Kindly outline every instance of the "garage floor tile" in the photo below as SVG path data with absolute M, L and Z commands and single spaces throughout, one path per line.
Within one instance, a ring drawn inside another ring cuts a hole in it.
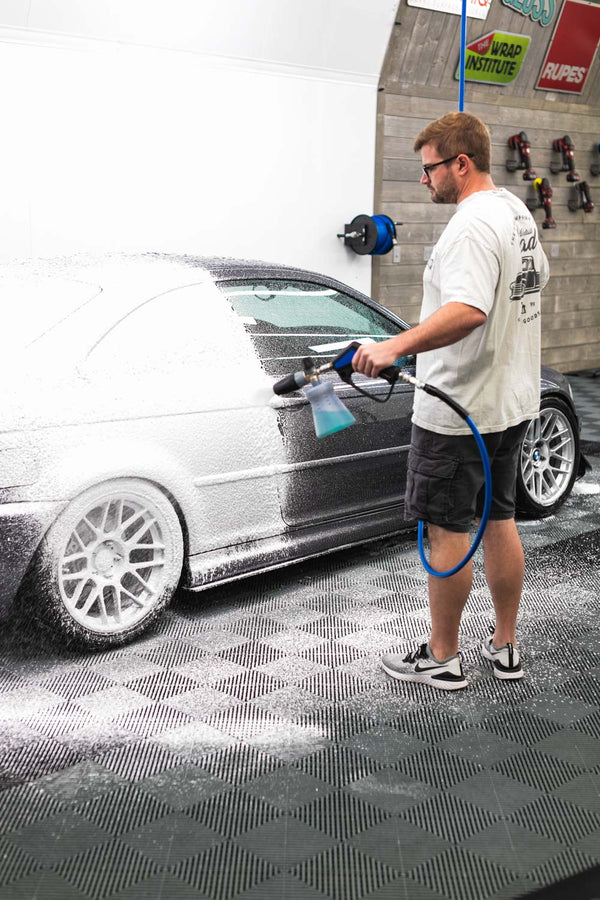
M 138 642 L 108 653 L 76 653 L 38 646 L 28 635 L 2 633 L 0 647 L 0 900 L 289 900 L 512 900 L 555 888 L 582 900 L 600 895 L 600 833 L 600 649 L 597 625 L 600 608 L 600 423 L 584 415 L 584 442 L 594 467 L 556 517 L 519 523 L 528 562 L 519 629 L 526 677 L 517 684 L 498 683 L 478 647 L 494 617 L 478 554 L 474 587 L 463 621 L 462 644 L 469 689 L 447 696 L 418 685 L 390 681 L 378 665 L 381 652 L 409 648 L 428 634 L 427 591 L 413 536 L 383 541 L 197 595 L 180 594 L 156 628 Z

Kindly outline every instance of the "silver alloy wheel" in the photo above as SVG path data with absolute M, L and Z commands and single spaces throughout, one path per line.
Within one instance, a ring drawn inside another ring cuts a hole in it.
M 135 626 L 152 611 L 171 578 L 171 527 L 165 517 L 165 510 L 150 497 L 126 490 L 122 492 L 108 491 L 94 500 L 80 513 L 65 542 L 58 563 L 58 585 L 63 604 L 71 617 L 88 631 L 101 634 L 118 634 Z
M 562 409 L 550 405 L 541 410 L 539 417 L 530 423 L 523 442 L 521 453 L 521 475 L 524 488 L 532 500 L 540 506 L 546 507 L 554 505 L 571 486 L 575 463 L 576 441 L 572 423 L 566 414 Z

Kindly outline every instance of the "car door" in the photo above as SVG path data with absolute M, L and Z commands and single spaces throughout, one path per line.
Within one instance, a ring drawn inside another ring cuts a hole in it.
M 319 440 L 315 434 L 311 407 L 301 389 L 271 402 L 277 407 L 284 442 L 286 465 L 279 477 L 279 492 L 283 518 L 289 526 L 299 527 L 403 504 L 413 396 L 413 388 L 400 381 L 392 388 L 383 380 L 354 375 L 355 384 L 373 394 L 374 399 L 364 396 L 342 381 L 335 372 L 321 375 L 322 381 L 331 381 L 336 395 L 354 415 L 356 424 Z M 221 282 L 219 286 L 226 295 L 250 335 L 267 374 L 276 380 L 289 373 L 303 369 L 303 358 L 312 357 L 318 367 L 331 360 L 352 340 L 379 341 L 394 335 L 406 325 L 382 308 L 360 295 L 325 282 L 299 279 L 273 279 L 255 280 Z
M 270 384 L 254 352 L 252 342 L 220 292 L 210 283 L 182 284 L 149 297 L 115 323 L 94 345 L 83 366 L 88 387 L 86 396 L 92 428 L 78 439 L 87 446 L 81 451 L 100 476 L 110 464 L 110 474 L 123 474 L 149 478 L 172 493 L 182 509 L 187 523 L 189 555 L 278 535 L 286 528 L 281 516 L 277 474 L 285 463 L 276 411 L 269 407 Z

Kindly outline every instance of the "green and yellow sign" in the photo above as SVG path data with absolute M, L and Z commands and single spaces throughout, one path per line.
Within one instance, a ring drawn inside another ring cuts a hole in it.
M 469 81 L 492 84 L 506 84 L 512 82 L 518 75 L 530 42 L 530 36 L 495 31 L 485 35 L 467 45 L 465 57 L 465 80 Z M 459 66 L 454 77 L 459 79 Z

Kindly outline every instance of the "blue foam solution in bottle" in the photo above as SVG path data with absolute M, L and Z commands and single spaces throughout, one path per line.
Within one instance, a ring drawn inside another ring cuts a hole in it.
M 310 384 L 303 388 L 305 394 L 311 405 L 316 436 L 320 438 L 342 430 L 356 422 L 355 418 L 336 395 L 331 382 L 318 382 L 314 384 Z

